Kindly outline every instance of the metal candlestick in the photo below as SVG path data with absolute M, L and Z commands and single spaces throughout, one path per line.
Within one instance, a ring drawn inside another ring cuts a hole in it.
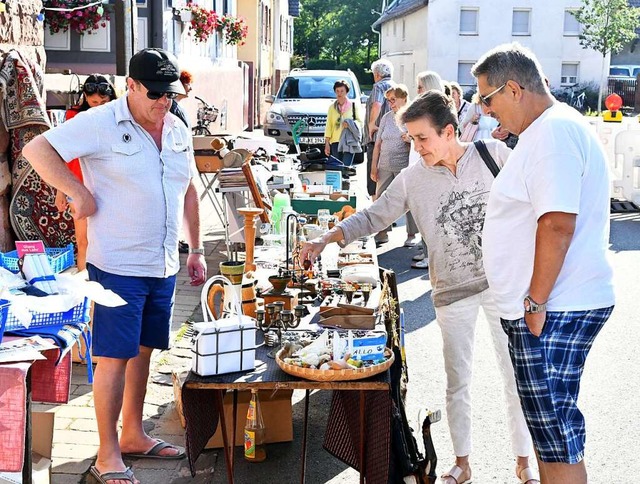
M 363 297 L 365 306 L 366 306 L 369 300 L 372 288 L 371 284 L 364 284 L 361 286 L 361 290 Z
M 265 305 L 265 310 L 259 309 L 256 312 L 256 316 L 260 329 L 265 332 L 275 329 L 278 336 L 278 346 L 268 353 L 269 357 L 274 358 L 278 352 L 282 347 L 282 333 L 294 328 L 298 327 L 305 311 L 305 307 L 301 305 L 297 305 L 293 311 L 284 309 L 284 302 L 280 301 Z M 265 318 L 265 314 L 269 316 L 269 321 Z

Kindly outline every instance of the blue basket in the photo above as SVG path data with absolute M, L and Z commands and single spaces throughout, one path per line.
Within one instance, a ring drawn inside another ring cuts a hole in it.
M 89 321 L 89 315 L 90 305 L 89 300 L 85 298 L 82 303 L 64 312 L 52 313 L 43 313 L 31 311 L 32 318 L 29 328 L 35 328 L 49 326 L 69 324 Z M 5 332 L 20 330 L 25 328 L 21 321 L 11 314 L 9 314 L 3 318 L 7 321 L 4 330 Z
M 63 248 L 46 248 L 45 251 L 48 257 L 49 262 L 54 273 L 60 273 L 66 269 L 74 265 L 74 248 L 73 244 L 69 244 Z M 19 268 L 18 261 L 19 259 L 17 251 L 15 250 L 5 253 L 0 253 L 0 266 L 14 273 L 19 273 Z
M 8 315 L 8 310 L 10 305 L 9 301 L 4 299 L 0 299 L 0 341 L 1 343 L 7 321 Z

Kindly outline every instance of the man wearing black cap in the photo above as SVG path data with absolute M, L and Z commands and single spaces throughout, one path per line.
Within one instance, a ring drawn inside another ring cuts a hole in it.
M 88 219 L 89 246 L 87 252 L 87 266 L 90 279 L 119 294 L 128 304 L 118 307 L 95 306 L 93 321 L 93 355 L 100 357 L 96 371 L 93 390 L 100 442 L 97 460 L 91 472 L 98 481 L 112 483 L 137 482 L 130 468 L 125 467 L 121 456 L 173 459 L 184 457 L 184 449 L 152 438 L 145 433 L 142 424 L 143 408 L 152 350 L 168 348 L 176 275 L 179 269 L 178 242 L 182 219 L 190 253 L 186 261 L 192 285 L 200 285 L 206 280 L 206 268 L 200 236 L 198 195 L 192 181 L 196 171 L 190 132 L 182 122 L 168 111 L 173 99 L 184 91 L 176 58 L 162 49 L 143 49 L 130 59 L 127 96 L 83 113 L 36 138 L 24 148 L 23 153 L 45 181 L 69 195 L 74 216 Z M 75 158 L 80 159 L 84 177 L 83 186 L 63 164 Z M 122 411 L 122 433 L 118 440 L 117 424 Z

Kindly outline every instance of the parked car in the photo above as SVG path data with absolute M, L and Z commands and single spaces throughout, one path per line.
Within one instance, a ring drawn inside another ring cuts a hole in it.
M 328 110 L 335 97 L 333 86 L 337 80 L 346 80 L 350 86 L 348 97 L 351 102 L 360 103 L 367 99 L 362 95 L 358 81 L 354 74 L 349 70 L 315 70 L 293 69 L 283 82 L 276 95 L 267 96 L 266 101 L 273 104 L 266 115 L 263 127 L 264 134 L 274 138 L 280 143 L 293 146 L 292 126 L 301 119 L 305 119 L 307 126 L 300 135 L 300 149 L 305 150 L 312 147 L 324 148 L 324 135 Z
M 640 65 L 611 65 L 609 69 L 609 77 L 626 78 L 631 78 L 635 79 L 640 72 Z

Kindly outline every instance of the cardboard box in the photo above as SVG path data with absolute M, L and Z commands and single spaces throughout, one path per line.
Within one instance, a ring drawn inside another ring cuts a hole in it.
M 218 155 L 218 151 L 214 150 L 211 145 L 211 141 L 219 136 L 193 136 L 193 141 L 194 155 L 198 171 L 204 173 L 217 172 L 224 167 L 222 158 Z
M 293 390 L 278 390 L 274 395 L 272 390 L 260 390 L 259 399 L 266 430 L 266 443 L 288 442 L 293 440 L 292 410 L 291 401 Z M 238 391 L 238 399 L 236 429 L 236 446 L 244 446 L 244 429 L 251 393 L 250 391 Z M 229 440 L 232 435 L 232 418 L 233 396 L 232 392 L 226 392 L 224 400 L 225 415 Z M 223 444 L 221 428 L 219 424 L 214 436 L 210 439 L 205 448 L 222 448 Z
M 184 429 L 186 426 L 186 424 L 182 408 L 181 391 L 184 380 L 189 372 L 184 372 L 178 373 L 174 371 L 172 373 L 173 390 L 174 394 L 174 402 L 177 413 L 180 419 L 181 425 Z
M 291 401 L 293 390 L 279 390 L 275 393 L 271 390 L 261 390 L 259 393 L 260 405 L 266 429 L 266 443 L 287 442 L 293 441 L 292 406 Z M 236 446 L 244 446 L 244 429 L 251 391 L 238 391 L 238 399 L 236 429 Z M 186 373 L 178 374 L 173 372 L 173 383 L 176 408 L 183 427 L 185 423 L 182 411 L 181 390 Z M 231 425 L 232 421 L 233 392 L 226 392 L 224 400 L 225 415 L 229 440 L 232 435 Z M 224 447 L 220 425 L 219 423 L 216 432 L 206 445 L 205 449 L 220 448 Z
M 55 412 L 51 411 L 46 412 L 32 412 L 32 484 L 50 484 L 52 463 L 51 459 L 54 427 Z M 22 472 L 0 473 L 0 484 L 22 484 Z

